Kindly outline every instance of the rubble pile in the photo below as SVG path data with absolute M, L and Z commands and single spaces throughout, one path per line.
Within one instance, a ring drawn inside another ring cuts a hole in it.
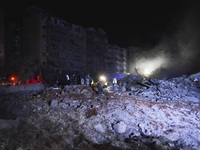
M 103 149 L 110 150 L 114 149 L 119 150 L 125 149 L 128 150 L 136 149 L 147 150 L 176 150 L 180 149 L 185 150 L 195 150 L 200 149 L 200 105 L 199 101 L 185 99 L 185 96 L 173 97 L 172 95 L 170 100 L 170 94 L 178 93 L 178 89 L 181 91 L 180 95 L 184 95 L 184 90 L 188 89 L 189 93 L 193 90 L 193 97 L 198 98 L 199 89 L 197 85 L 192 85 L 193 81 L 198 84 L 192 77 L 182 77 L 169 80 L 156 80 L 155 84 L 141 80 L 138 82 L 133 82 L 129 86 L 132 91 L 116 92 L 105 92 L 101 95 L 97 95 L 96 91 L 90 87 L 82 85 L 72 86 L 67 86 L 63 88 L 52 88 L 37 92 L 31 93 L 16 93 L 5 95 L 0 98 L 1 105 L 0 133 L 0 149 L 5 150 L 53 150 L 57 149 L 61 150 L 72 149 L 80 150 L 84 149 L 99 150 Z M 155 91 L 160 90 L 160 99 L 151 100 L 151 97 L 156 97 Z M 143 96 L 145 92 L 149 93 L 149 97 Z M 171 88 L 177 88 L 174 90 L 167 90 Z M 165 99 L 167 94 L 169 98 Z
M 182 100 L 195 102 L 199 102 L 200 100 L 200 73 L 198 73 L 188 77 L 184 76 L 179 77 L 166 80 L 156 79 L 148 79 L 135 78 L 135 76 L 129 76 L 124 80 L 122 82 L 126 89 L 125 91 L 129 91 L 129 95 L 138 96 L 139 96 L 147 100 L 155 101 L 166 100 Z

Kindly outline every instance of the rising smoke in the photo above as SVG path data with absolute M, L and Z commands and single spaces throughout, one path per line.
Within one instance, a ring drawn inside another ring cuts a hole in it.
M 160 78 L 165 78 L 174 77 L 182 75 L 189 75 L 200 71 L 200 59 L 199 61 L 200 53 L 200 17 L 198 5 L 192 5 L 185 13 L 183 19 L 179 20 L 178 24 L 176 24 L 176 31 L 169 35 L 163 33 L 162 39 L 154 47 L 149 49 L 139 48 L 133 49 L 134 57 L 130 68 L 130 72 L 134 74 L 138 74 L 149 77 Z

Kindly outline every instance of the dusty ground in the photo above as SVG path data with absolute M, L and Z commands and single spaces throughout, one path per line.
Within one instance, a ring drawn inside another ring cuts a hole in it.
M 119 93 L 105 92 L 99 96 L 90 86 L 77 86 L 67 86 L 62 89 L 50 89 L 36 93 L 22 92 L 2 95 L 0 99 L 0 148 L 3 150 L 44 150 L 89 149 L 93 150 L 114 149 L 121 149 L 152 150 L 159 149 L 157 150 L 167 149 L 171 150 L 180 149 L 187 150 L 200 149 L 200 106 L 199 102 L 192 102 L 160 99 L 158 102 L 145 100 L 138 96 L 133 96 L 126 92 Z

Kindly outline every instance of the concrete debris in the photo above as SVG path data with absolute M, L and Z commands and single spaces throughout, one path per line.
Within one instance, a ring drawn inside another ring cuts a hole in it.
M 127 125 L 123 122 L 119 122 L 115 124 L 114 123 L 113 129 L 118 133 L 125 133 Z
M 58 104 L 57 100 L 52 100 L 50 105 L 53 109 L 54 108 L 58 106 Z
M 72 149 L 80 150 L 84 149 L 97 150 L 104 149 L 129 150 L 133 149 L 152 150 L 158 149 L 179 150 L 195 150 L 200 149 L 200 112 L 200 94 L 199 82 L 195 79 L 200 77 L 200 73 L 189 77 L 183 76 L 176 78 L 165 80 L 145 79 L 135 76 L 128 76 L 120 80 L 120 84 L 117 92 L 110 91 L 111 87 L 104 91 L 102 95 L 97 95 L 96 91 L 88 86 L 81 85 L 71 86 L 67 86 L 63 88 L 49 88 L 41 91 L 33 92 L 17 92 L 10 94 L 5 94 L 0 97 L 0 149 L 4 150 L 17 149 L 32 150 L 39 149 L 52 150 L 57 149 L 61 150 Z M 124 91 L 119 91 L 123 88 L 119 87 L 123 86 Z
M 182 100 L 195 102 L 199 102 L 200 100 L 200 93 L 199 95 L 200 89 L 200 80 L 195 80 L 199 78 L 200 78 L 200 73 L 197 73 L 197 74 L 189 76 L 190 77 L 182 76 L 178 78 L 173 78 L 168 80 L 164 80 L 146 79 L 137 78 L 137 80 L 131 76 L 127 76 L 125 80 L 124 78 L 121 82 L 122 85 L 125 85 L 126 91 L 130 93 L 128 94 L 131 95 L 135 96 L 136 95 L 141 97 L 144 99 L 152 101 L 173 100 Z

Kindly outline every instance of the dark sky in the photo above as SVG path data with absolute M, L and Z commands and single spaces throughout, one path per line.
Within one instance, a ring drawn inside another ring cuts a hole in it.
M 168 34 L 174 31 L 186 13 L 193 3 L 191 0 L 186 0 L 189 2 L 173 0 L 162 0 L 158 1 L 148 0 L 136 0 L 128 2 L 122 1 L 105 1 L 95 0 L 91 1 L 83 0 L 56 0 L 52 1 L 36 0 L 5 0 L 1 3 L 7 10 L 11 10 L 12 14 L 28 6 L 32 5 L 36 5 L 42 8 L 47 10 L 51 13 L 61 17 L 67 20 L 68 22 L 88 27 L 102 28 L 108 35 L 110 43 L 117 44 L 120 46 L 125 47 L 132 45 L 152 44 L 156 43 L 163 34 Z
M 46 10 L 51 14 L 62 18 L 71 23 L 87 27 L 102 28 L 107 34 L 110 44 L 114 44 L 126 48 L 130 46 L 135 46 L 142 47 L 142 49 L 139 53 L 135 52 L 137 58 L 133 58 L 134 60 L 138 60 L 134 65 L 144 59 L 151 61 L 155 58 L 161 59 L 159 58 L 166 58 L 162 65 L 158 65 L 160 69 L 173 71 L 173 74 L 188 74 L 200 71 L 200 63 L 199 59 L 200 55 L 200 0 L 161 0 L 157 1 L 151 0 L 135 0 L 131 1 L 113 0 L 102 1 L 98 0 L 56 0 L 52 1 L 36 0 L 5 0 L 0 2 L 3 7 L 5 8 L 6 12 L 10 18 L 15 18 L 15 15 L 18 15 L 21 10 L 29 6 L 34 5 L 38 6 Z M 157 56 L 162 52 L 162 56 Z

